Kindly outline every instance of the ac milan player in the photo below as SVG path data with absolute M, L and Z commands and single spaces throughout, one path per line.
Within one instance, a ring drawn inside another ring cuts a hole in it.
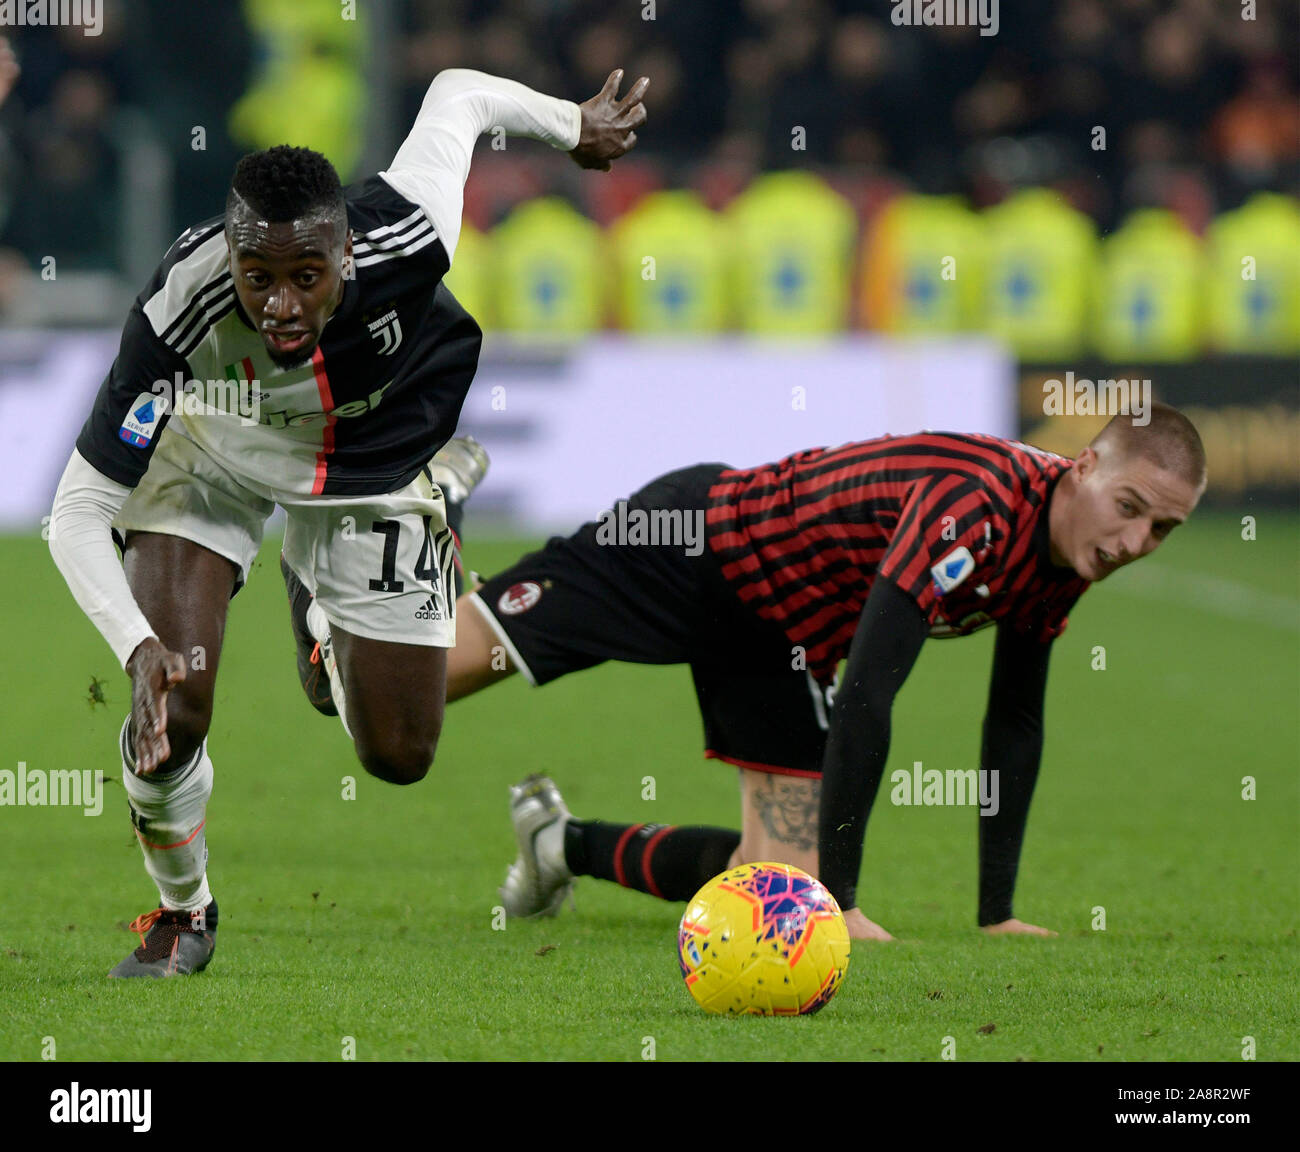
M 999 774 L 999 807 L 980 816 L 979 925 L 988 933 L 1050 934 L 1013 917 L 1012 898 L 1026 820 L 1042 749 L 1044 695 L 1051 644 L 1065 629 L 1068 611 L 1090 583 L 1151 552 L 1193 511 L 1205 487 L 1205 456 L 1196 430 L 1180 412 L 1156 403 L 1146 426 L 1117 416 L 1074 461 L 990 435 L 926 433 L 814 449 L 753 469 L 704 464 L 662 476 L 629 498 L 622 523 L 688 524 L 693 512 L 706 521 L 707 548 L 610 541 L 610 520 L 589 523 L 568 539 L 558 538 L 461 598 L 459 643 L 448 659 L 448 700 L 465 696 L 518 671 L 536 685 L 607 660 L 690 664 L 704 724 L 706 755 L 740 767 L 743 830 L 575 821 L 549 778 L 533 775 L 512 790 L 512 813 L 520 851 L 501 891 L 509 915 L 554 915 L 578 874 L 600 877 L 671 900 L 686 900 L 713 875 L 736 863 L 781 860 L 818 874 L 840 903 L 856 938 L 891 939 L 859 909 L 856 887 L 867 818 L 887 761 L 892 704 L 927 636 L 960 636 L 998 625 L 980 767 Z M 832 700 L 836 668 L 848 661 Z
M 414 125 L 388 169 L 345 190 L 328 159 L 308 149 L 280 146 L 241 159 L 227 195 L 225 214 L 188 229 L 175 243 L 128 315 L 118 356 L 100 390 L 57 491 L 51 522 L 51 549 L 79 604 L 109 642 L 132 681 L 132 705 L 119 744 L 133 824 L 162 903 L 134 923 L 142 944 L 112 970 L 113 977 L 157 977 L 196 972 L 213 956 L 218 911 L 208 884 L 205 812 L 214 777 L 206 746 L 228 603 L 248 575 L 275 503 L 287 511 L 283 562 L 303 669 L 318 644 L 336 708 L 367 771 L 402 785 L 423 778 L 433 758 L 444 712 L 445 651 L 456 642 L 447 480 L 464 492 L 475 479 L 437 454 L 450 440 L 476 367 L 482 332 L 442 284 L 460 237 L 463 188 L 477 137 L 493 126 L 567 151 L 581 167 L 605 170 L 631 147 L 646 116 L 644 76 L 619 100 L 622 70 L 611 73 L 602 91 L 580 106 L 483 73 L 451 68 L 433 79 Z M 117 563 L 113 536 L 124 539 L 124 564 Z M 243 394 L 216 387 L 237 381 Z

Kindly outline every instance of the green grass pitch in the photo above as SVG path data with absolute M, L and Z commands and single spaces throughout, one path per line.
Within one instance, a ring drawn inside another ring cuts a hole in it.
M 109 983 L 104 974 L 136 943 L 123 926 L 156 902 L 128 824 L 120 781 L 108 783 L 102 816 L 67 808 L 0 807 L 0 1060 L 38 1061 L 50 1036 L 61 1060 L 340 1060 L 350 1037 L 358 1060 L 941 1060 L 991 1060 L 1240 1061 L 1247 1036 L 1261 1061 L 1300 1059 L 1296 985 L 1300 711 L 1299 519 L 1259 509 L 1258 540 L 1242 541 L 1239 517 L 1205 512 L 1174 534 L 1161 552 L 1087 594 L 1053 655 L 1044 766 L 1030 820 L 1015 906 L 1019 917 L 1060 930 L 1059 939 L 985 939 L 975 929 L 976 817 L 972 809 L 892 807 L 887 776 L 873 814 L 860 892 L 865 911 L 899 936 L 898 944 L 855 947 L 846 984 L 824 1012 L 807 1019 L 712 1018 L 695 1008 L 678 975 L 674 937 L 682 907 L 586 879 L 559 919 L 493 929 L 496 888 L 513 853 L 506 787 L 534 769 L 553 774 L 575 813 L 614 820 L 735 824 L 739 810 L 733 770 L 701 759 L 699 722 L 686 669 L 605 666 L 536 691 L 517 679 L 450 708 L 436 764 L 424 783 L 401 790 L 366 777 L 337 722 L 317 717 L 300 694 L 273 540 L 231 612 L 210 746 L 217 777 L 209 812 L 210 881 L 222 907 L 218 950 L 209 971 L 191 980 Z M 0 667 L 0 769 L 97 768 L 118 777 L 115 737 L 128 702 L 127 680 L 73 602 L 40 539 L 0 538 L 4 654 Z M 974 767 L 993 639 L 989 634 L 928 644 L 896 707 L 890 767 Z M 488 573 L 518 557 L 529 543 L 470 538 L 467 562 Z M 103 678 L 106 707 L 88 702 L 91 676 Z M 343 799 L 345 777 L 356 778 L 355 799 Z

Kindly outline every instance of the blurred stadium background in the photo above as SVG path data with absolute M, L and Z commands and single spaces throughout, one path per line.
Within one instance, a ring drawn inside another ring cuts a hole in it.
M 449 283 L 488 331 L 483 365 L 463 421 L 498 457 L 477 509 L 529 531 L 587 517 L 656 470 L 707 457 L 747 463 L 819 442 L 929 426 L 984 428 L 1073 454 L 1098 423 L 1044 415 L 1042 381 L 1061 377 L 1151 379 L 1157 397 L 1189 408 L 1208 440 L 1215 500 L 1292 499 L 1300 479 L 1296 370 L 1300 349 L 1300 18 L 1295 3 L 1212 0 L 1002 0 L 996 36 L 968 27 L 895 27 L 889 0 L 712 0 L 708 3 L 563 0 L 233 0 L 192 8 L 160 0 L 104 0 L 100 36 L 75 27 L 3 29 L 22 66 L 0 110 L 0 433 L 8 462 L 24 461 L 0 494 L 0 527 L 38 523 L 133 297 L 181 229 L 220 212 L 232 167 L 242 152 L 286 141 L 324 150 L 348 181 L 384 167 L 412 120 L 429 79 L 444 67 L 476 67 L 576 101 L 595 93 L 613 66 L 653 78 L 638 148 L 608 175 L 586 173 L 532 141 L 481 139 L 465 197 L 466 230 Z M 27 408 L 36 386 L 47 416 L 35 429 Z

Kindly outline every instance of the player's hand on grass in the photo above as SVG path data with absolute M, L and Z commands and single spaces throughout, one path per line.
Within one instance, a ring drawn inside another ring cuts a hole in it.
M 19 77 L 21 70 L 16 56 L 5 37 L 0 36 L 0 105 L 2 105 Z
M 594 97 L 581 104 L 582 122 L 579 144 L 568 154 L 583 168 L 610 171 L 612 161 L 627 153 L 636 143 L 636 128 L 645 122 L 647 114 L 642 100 L 649 83 L 649 77 L 641 76 L 621 101 L 616 97 L 623 78 L 623 69 L 611 73 L 601 91 Z
M 171 688 L 186 678 L 185 662 L 180 655 L 167 649 L 159 640 L 150 637 L 137 647 L 125 667 L 132 680 L 132 723 L 137 776 L 151 775 L 170 755 L 170 745 L 166 734 L 167 720 L 167 695 Z
M 857 908 L 853 908 L 845 912 L 845 921 L 851 939 L 890 941 L 894 939 L 886 930 L 869 919 Z
M 998 923 L 981 927 L 981 931 L 987 935 L 993 936 L 1010 935 L 1028 935 L 1044 937 L 1057 937 L 1057 932 L 1012 918 Z

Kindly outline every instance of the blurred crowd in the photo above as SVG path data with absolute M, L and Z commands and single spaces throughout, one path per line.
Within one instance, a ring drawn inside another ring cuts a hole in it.
M 712 200 L 728 196 L 756 171 L 809 166 L 834 169 L 842 183 L 897 182 L 925 193 L 965 193 L 977 208 L 1000 200 L 1017 186 L 1054 185 L 1106 229 L 1135 206 L 1173 205 L 1200 231 L 1213 211 L 1238 206 L 1252 191 L 1300 189 L 1300 28 L 1294 3 L 1260 0 L 1250 21 L 1233 0 L 1001 0 L 997 35 L 982 37 L 974 27 L 896 27 L 889 0 L 712 0 L 708 3 L 659 3 L 650 21 L 640 0 L 414 0 L 406 66 L 406 113 L 414 113 L 425 76 L 456 62 L 518 77 L 535 86 L 576 96 L 598 90 L 613 62 L 651 78 L 650 121 L 639 135 L 639 152 L 666 185 L 695 185 Z
M 137 210 L 154 213 L 169 241 L 187 224 L 221 211 L 235 160 L 246 151 L 225 128 L 230 107 L 247 85 L 254 45 L 236 2 L 221 2 L 196 19 L 194 8 L 167 0 L 103 0 L 101 34 L 87 36 L 80 27 L 0 27 L 0 219 L 0 318 L 25 277 L 49 271 L 123 271 L 123 204 L 133 186 L 131 165 L 142 149 L 163 155 L 173 170 L 167 202 L 137 205 Z M 203 148 L 192 147 L 194 126 L 208 126 Z M 205 13 L 225 10 L 225 18 L 211 19 Z M 161 251 L 148 256 L 156 264 Z
M 592 181 L 528 147 L 491 155 L 484 145 L 467 194 L 467 215 L 482 228 L 493 225 L 522 197 L 560 191 L 603 224 L 648 188 L 693 186 L 718 208 L 760 171 L 807 166 L 829 174 L 865 217 L 895 188 L 962 193 L 979 208 L 1027 185 L 1055 187 L 1106 230 L 1136 206 L 1172 206 L 1199 232 L 1214 212 L 1238 206 L 1255 190 L 1300 191 L 1300 20 L 1294 0 L 1257 0 L 1251 20 L 1234 0 L 1000 0 L 998 34 L 983 37 L 975 27 L 896 27 L 887 0 L 403 0 L 391 8 L 393 144 L 412 120 L 429 79 L 444 67 L 476 67 L 576 101 L 596 93 L 613 67 L 650 76 L 649 111 L 636 151 L 610 181 Z M 375 75 L 356 28 L 340 24 L 338 0 L 319 0 L 320 21 L 304 20 L 318 0 L 232 0 L 195 9 L 165 0 L 108 0 L 103 35 L 88 38 L 75 29 L 2 29 L 18 58 L 0 51 L 0 311 L 7 267 L 55 254 L 63 267 L 110 268 L 119 265 L 119 204 L 129 143 L 152 132 L 175 163 L 170 204 L 159 205 L 172 231 L 220 211 L 233 162 L 282 126 L 287 138 L 301 122 L 287 99 L 250 102 L 250 90 L 330 92 L 332 113 L 324 120 L 360 139 L 366 128 L 353 95 Z M 301 62 L 279 90 L 270 71 L 276 59 Z M 298 39 L 296 58 L 276 49 L 289 25 Z M 359 146 L 345 154 L 346 180 L 365 157 Z M 192 147 L 195 125 L 207 126 L 203 149 Z

